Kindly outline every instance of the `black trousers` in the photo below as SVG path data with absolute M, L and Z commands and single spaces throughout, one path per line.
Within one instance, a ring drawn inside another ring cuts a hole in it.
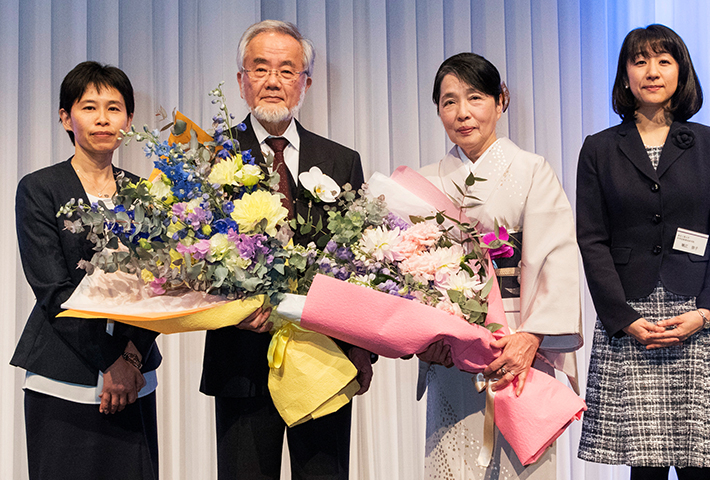
M 631 467 L 631 471 L 630 480 L 667 480 L 670 468 L 671 467 Z M 710 468 L 691 467 L 681 468 L 674 467 L 679 480 L 705 480 L 710 479 Z
M 351 418 L 351 402 L 334 413 L 288 429 L 268 396 L 247 398 L 215 397 L 217 441 L 218 471 L 218 480 L 260 480 L 280 478 L 283 438 L 286 431 L 291 463 L 291 472 L 293 480 L 347 480 L 349 469 L 349 453 Z
M 80 404 L 25 389 L 25 414 L 29 475 L 30 480 L 99 480 L 158 480 L 158 447 L 155 391 L 126 407 L 122 412 L 106 415 L 99 412 L 99 404 Z

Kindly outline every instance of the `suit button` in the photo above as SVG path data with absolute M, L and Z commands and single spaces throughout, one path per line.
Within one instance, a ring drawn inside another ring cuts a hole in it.
M 662 247 L 659 245 L 658 245 L 653 248 L 653 253 L 657 255 L 661 253 L 662 251 Z
M 654 192 L 654 193 L 659 191 L 660 187 L 657 183 L 654 183 L 651 187 L 651 191 Z
M 655 214 L 653 218 L 653 223 L 655 224 L 659 224 L 661 222 L 662 218 L 660 214 Z

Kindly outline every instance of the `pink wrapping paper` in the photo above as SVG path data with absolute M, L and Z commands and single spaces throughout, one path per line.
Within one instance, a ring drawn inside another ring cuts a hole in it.
M 469 324 L 466 320 L 429 306 L 319 274 L 315 278 L 308 294 L 301 321 L 303 327 L 347 342 L 384 356 L 394 358 L 422 352 L 432 343 L 440 339 L 450 346 L 455 366 L 461 370 L 476 373 L 482 371 L 500 353 L 489 344 L 507 333 L 507 326 L 494 334 L 481 326 Z M 486 323 L 507 324 L 497 283 L 495 281 L 489 297 L 489 312 Z
M 309 291 L 301 320 L 303 327 L 347 342 L 383 356 L 395 358 L 424 351 L 430 344 L 440 339 L 450 346 L 455 367 L 474 374 L 480 372 L 500 354 L 500 350 L 492 347 L 490 343 L 508 332 L 507 328 L 494 334 L 480 326 L 470 324 L 465 320 L 432 307 L 322 275 L 317 275 Z M 515 381 L 495 394 L 495 423 L 524 465 L 534 462 L 574 419 L 579 419 L 586 406 L 583 400 L 562 383 L 547 374 L 531 369 L 523 392 L 519 398 L 514 395 Z M 486 322 L 506 325 L 505 316 L 496 283 L 489 297 L 489 313 Z
M 514 450 L 523 465 L 534 463 L 544 452 L 566 429 L 572 421 L 581 419 L 582 411 L 586 411 L 586 403 L 570 389 L 553 377 L 541 371 L 531 368 L 526 379 L 525 387 L 519 398 L 515 396 L 514 389 L 517 384 L 517 380 L 503 390 L 496 392 L 495 399 L 495 422 L 500 431 Z

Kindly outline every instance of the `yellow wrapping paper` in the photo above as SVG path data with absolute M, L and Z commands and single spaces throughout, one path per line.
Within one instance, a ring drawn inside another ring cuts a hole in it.
M 306 330 L 290 323 L 287 323 L 273 335 L 269 356 L 270 366 L 268 385 L 274 404 L 287 425 L 291 427 L 334 412 L 349 402 L 360 387 L 356 380 L 357 370 L 335 342 L 327 336 Z
M 66 310 L 57 315 L 57 317 L 106 318 L 165 334 L 177 333 L 202 330 L 211 330 L 238 324 L 258 308 L 264 304 L 264 296 L 260 295 L 241 300 L 237 300 L 213 307 L 206 307 L 192 311 L 170 312 L 160 312 L 138 316 L 113 314 L 102 312 L 94 312 L 78 310 Z

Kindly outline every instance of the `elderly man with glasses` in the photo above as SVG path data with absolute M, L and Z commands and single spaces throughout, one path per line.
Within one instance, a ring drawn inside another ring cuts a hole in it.
M 267 20 L 251 26 L 243 35 L 239 44 L 237 77 L 241 94 L 251 111 L 244 121 L 247 130 L 238 133 L 241 150 L 251 149 L 252 155 L 263 164 L 264 154 L 274 154 L 274 168 L 281 176 L 279 187 L 291 216 L 298 214 L 304 217 L 308 214 L 308 205 L 303 200 L 302 186 L 298 184 L 298 174 L 316 166 L 342 186 L 349 182 L 355 190 L 364 182 L 359 153 L 306 130 L 294 118 L 311 84 L 315 52 L 310 41 L 302 37 L 294 25 L 279 21 Z M 270 342 L 268 312 L 263 311 L 237 326 L 207 332 L 201 391 L 215 397 L 219 479 L 280 479 L 283 437 L 286 426 L 276 410 L 268 390 L 267 348 Z M 348 479 L 351 403 L 334 413 L 288 429 L 287 436 L 293 479 Z M 359 371 L 360 395 L 368 389 L 372 373 L 369 351 L 345 345 L 346 352 Z M 316 204 L 310 214 L 324 215 L 322 208 Z M 296 237 L 297 241 L 306 242 L 311 239 Z

